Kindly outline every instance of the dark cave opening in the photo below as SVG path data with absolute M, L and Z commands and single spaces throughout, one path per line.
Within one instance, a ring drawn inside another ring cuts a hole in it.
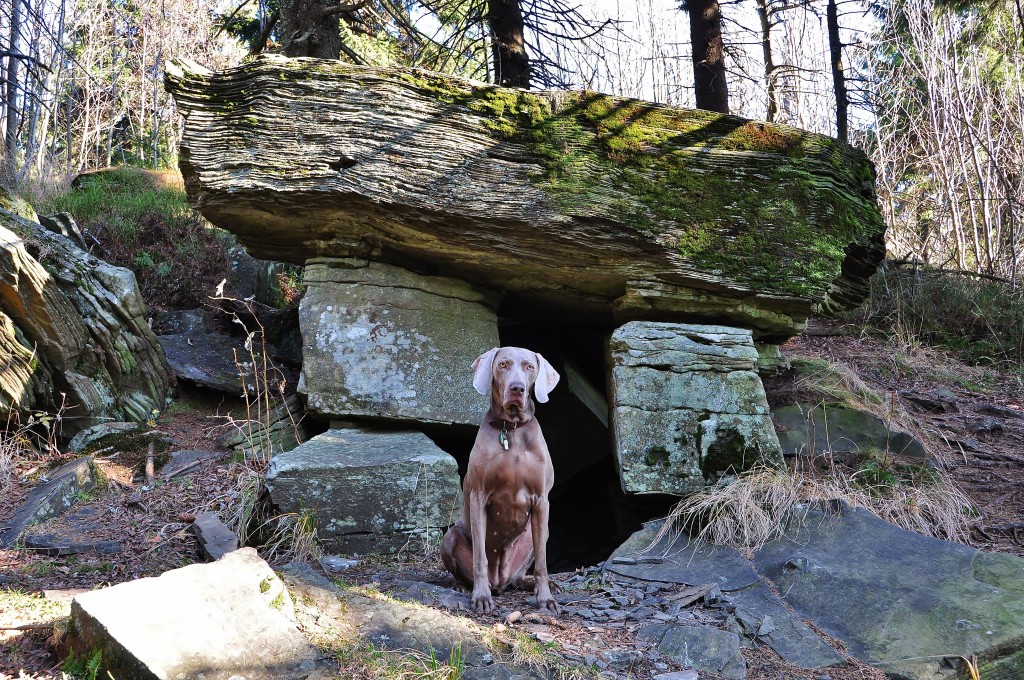
M 562 376 L 548 403 L 537 405 L 537 416 L 547 441 L 555 472 L 555 484 L 550 494 L 551 514 L 549 520 L 548 560 L 550 572 L 563 572 L 594 565 L 603 561 L 647 520 L 665 516 L 678 497 L 663 494 L 631 495 L 622 491 L 614 461 L 613 440 L 607 413 L 607 362 L 605 345 L 611 329 L 597 324 L 561 323 L 549 319 L 528 321 L 508 316 L 499 319 L 500 344 L 523 347 L 541 353 Z M 460 475 L 464 476 L 475 433 L 458 428 L 428 433 L 440 447 L 452 454 L 459 463 Z

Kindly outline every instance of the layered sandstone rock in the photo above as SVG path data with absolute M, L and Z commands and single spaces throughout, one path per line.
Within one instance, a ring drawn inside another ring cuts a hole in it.
M 759 337 L 780 338 L 799 333 L 809 314 L 858 301 L 881 256 L 884 226 L 874 199 L 873 167 L 862 153 L 831 138 L 773 124 L 584 92 L 530 92 L 510 90 L 417 70 L 360 67 L 338 62 L 265 56 L 216 74 L 179 62 L 168 66 L 167 85 L 186 121 L 179 160 L 191 202 L 213 223 L 235 233 L 255 256 L 301 263 L 312 257 L 364 257 L 405 266 L 414 264 L 507 293 L 512 298 L 564 312 L 617 319 L 710 320 L 753 329 Z

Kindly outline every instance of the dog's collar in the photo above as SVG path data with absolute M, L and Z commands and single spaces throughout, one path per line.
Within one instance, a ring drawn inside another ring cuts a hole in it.
M 511 433 L 515 432 L 521 422 L 517 420 L 512 421 L 498 420 L 492 420 L 489 425 L 499 430 L 498 441 L 504 451 L 508 451 L 511 443 Z

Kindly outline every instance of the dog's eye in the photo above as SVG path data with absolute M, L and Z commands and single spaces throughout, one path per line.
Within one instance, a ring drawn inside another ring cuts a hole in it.
M 509 368 L 509 362 L 507 361 L 503 361 L 498 364 L 499 369 L 505 369 Z
M 528 371 L 534 371 L 535 369 L 535 367 L 531 364 L 526 364 L 525 366 L 525 370 Z

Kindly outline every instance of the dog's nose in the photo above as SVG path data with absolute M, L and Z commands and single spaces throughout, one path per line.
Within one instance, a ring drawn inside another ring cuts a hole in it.
M 525 384 L 518 382 L 516 382 L 511 384 L 509 388 L 511 393 L 518 396 L 524 394 L 525 390 Z

